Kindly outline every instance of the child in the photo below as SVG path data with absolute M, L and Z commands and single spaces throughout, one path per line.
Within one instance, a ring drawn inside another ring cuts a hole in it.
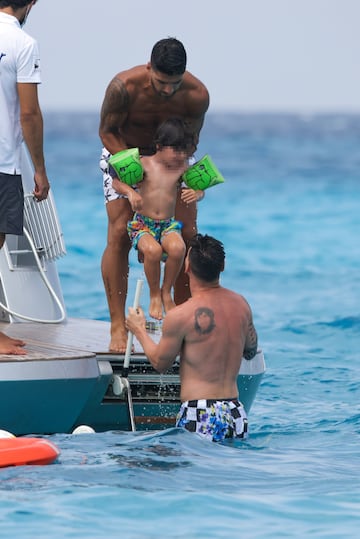
M 166 313 L 175 306 L 172 296 L 172 290 L 183 263 L 186 251 L 186 247 L 181 235 L 182 224 L 174 218 L 177 195 L 178 191 L 181 187 L 181 178 L 188 166 L 188 160 L 194 149 L 194 140 L 193 135 L 187 132 L 182 121 L 174 118 L 163 122 L 158 128 L 155 139 L 156 151 L 154 155 L 140 158 L 144 174 L 136 190 L 118 179 L 113 179 L 113 188 L 121 194 L 127 195 L 131 206 L 135 213 L 132 221 L 128 221 L 128 232 L 133 245 L 144 257 L 144 269 L 150 291 L 150 304 L 149 313 L 151 317 L 159 320 L 163 319 L 163 308 Z M 203 198 L 204 192 L 200 190 L 184 189 L 181 194 L 182 200 L 189 203 Z M 165 252 L 166 257 L 163 282 L 160 289 L 161 261 Z

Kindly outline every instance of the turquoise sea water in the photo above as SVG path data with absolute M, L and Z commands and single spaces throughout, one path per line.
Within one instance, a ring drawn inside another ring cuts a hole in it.
M 251 305 L 268 368 L 250 414 L 250 439 L 231 445 L 212 444 L 180 430 L 146 433 L 114 433 L 50 436 L 62 452 L 57 463 L 46 467 L 24 467 L 0 470 L 0 537 L 49 537 L 53 539 L 85 537 L 162 538 L 305 538 L 338 539 L 358 537 L 360 518 L 359 444 L 360 424 L 360 336 L 360 210 L 360 116 L 209 115 L 203 131 L 198 156 L 209 153 L 227 181 L 209 190 L 199 206 L 199 229 L 223 240 L 228 255 L 222 283 L 244 294 Z M 97 115 L 46 114 L 45 118 L 48 167 L 69 254 L 58 264 L 69 316 L 109 319 L 99 267 L 106 236 L 106 220 L 98 162 Z M 142 268 L 132 254 L 129 299 L 131 305 L 137 277 L 143 277 Z M 142 302 L 146 308 L 147 289 L 143 289 Z

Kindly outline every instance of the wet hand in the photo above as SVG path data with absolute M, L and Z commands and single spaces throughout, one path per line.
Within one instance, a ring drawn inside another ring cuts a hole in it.
M 125 326 L 128 331 L 135 333 L 137 329 L 146 329 L 146 320 L 145 315 L 141 307 L 134 309 L 133 307 L 129 307 L 128 311 L 128 315 L 125 321 Z

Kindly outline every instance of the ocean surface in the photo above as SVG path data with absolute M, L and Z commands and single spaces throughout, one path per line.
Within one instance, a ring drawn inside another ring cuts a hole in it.
M 58 462 L 49 466 L 0 469 L 0 537 L 43 538 L 110 538 L 259 539 L 300 538 L 333 539 L 358 538 L 360 521 L 360 115 L 256 115 L 212 113 L 205 122 L 197 155 L 198 159 L 208 152 L 226 179 L 225 183 L 209 189 L 199 206 L 198 225 L 201 232 L 214 235 L 224 242 L 227 258 L 222 284 L 244 294 L 252 307 L 261 347 L 265 354 L 267 369 L 250 414 L 250 435 L 247 441 L 226 445 L 210 443 L 177 429 L 148 433 L 113 432 L 75 435 L 58 434 L 49 438 L 62 450 Z M 58 263 L 68 316 L 109 320 L 100 271 L 100 261 L 105 244 L 107 223 L 98 160 L 100 149 L 97 114 L 46 113 L 45 117 L 47 165 L 69 254 Z M 129 298 L 132 305 L 136 279 L 145 275 L 132 253 Z M 144 286 L 141 302 L 146 309 L 147 290 Z

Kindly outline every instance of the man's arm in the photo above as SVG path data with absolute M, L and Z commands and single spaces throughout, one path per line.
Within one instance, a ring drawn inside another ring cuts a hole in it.
M 185 124 L 190 131 L 194 134 L 195 151 L 199 141 L 199 135 L 202 128 L 205 120 L 205 116 L 210 104 L 210 99 L 208 91 L 206 87 L 200 82 L 200 86 L 193 92 L 189 94 L 191 105 L 191 112 L 188 118 L 185 119 Z
M 38 100 L 37 84 L 31 83 L 18 83 L 17 88 L 19 97 L 20 109 L 20 118 L 24 140 L 29 151 L 34 168 L 34 180 L 35 184 L 34 195 L 39 201 L 46 198 L 50 187 L 46 172 L 43 149 L 43 119 Z
M 127 116 L 129 104 L 129 96 L 124 82 L 116 76 L 115 76 L 110 83 L 107 88 L 102 106 L 100 118 L 99 136 L 106 149 L 112 154 L 116 153 L 127 148 L 126 143 L 122 137 L 121 132 L 121 127 L 124 123 Z
M 173 364 L 181 349 L 183 338 L 176 315 L 174 317 L 174 312 L 176 308 L 168 312 L 164 320 L 162 331 L 162 337 L 157 345 L 146 332 L 145 321 L 145 317 L 142 309 L 136 309 L 129 307 L 129 312 L 125 322 L 126 328 L 134 334 L 142 346 L 145 354 L 148 358 L 152 365 L 159 373 L 163 373 Z

